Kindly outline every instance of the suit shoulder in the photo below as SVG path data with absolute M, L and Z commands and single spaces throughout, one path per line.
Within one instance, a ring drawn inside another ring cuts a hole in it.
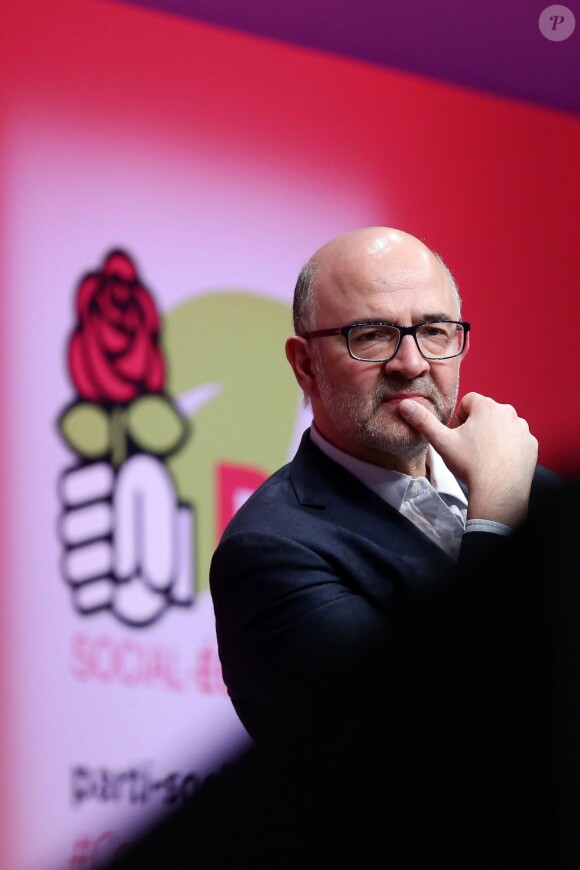
M 263 526 L 267 517 L 280 512 L 284 506 L 294 500 L 292 485 L 290 479 L 290 464 L 286 464 L 271 475 L 255 490 L 239 508 L 226 527 L 222 536 L 222 540 L 236 532 L 242 531 L 250 527 Z

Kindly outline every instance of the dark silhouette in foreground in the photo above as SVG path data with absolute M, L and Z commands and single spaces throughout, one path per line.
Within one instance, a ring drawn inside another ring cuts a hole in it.
M 580 527 L 580 480 L 571 478 L 547 493 L 524 524 L 461 575 L 450 575 L 429 600 L 405 613 L 387 637 L 366 638 L 365 654 L 348 675 L 338 674 L 319 708 L 312 697 L 304 698 L 303 728 L 274 746 L 254 747 L 210 779 L 190 802 L 151 830 L 111 866 L 111 870 L 151 870 L 338 867 L 384 867 L 435 870 L 484 870 L 522 866 L 547 870 L 579 868 L 580 770 L 580 556 L 576 541 Z M 389 680 L 388 706 L 382 702 L 384 680 Z

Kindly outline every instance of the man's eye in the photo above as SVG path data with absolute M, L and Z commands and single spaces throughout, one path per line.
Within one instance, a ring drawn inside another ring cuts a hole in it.
M 426 338 L 436 338 L 448 339 L 452 336 L 452 331 L 448 326 L 441 324 L 430 324 L 423 327 L 419 330 L 419 336 Z
M 381 343 L 389 342 L 393 336 L 390 330 L 386 330 L 383 328 L 370 327 L 366 328 L 359 328 L 351 332 L 351 340 L 358 344 Z
M 384 337 L 384 333 L 374 330 L 368 330 L 357 335 L 357 340 L 363 342 L 375 341 L 380 339 Z

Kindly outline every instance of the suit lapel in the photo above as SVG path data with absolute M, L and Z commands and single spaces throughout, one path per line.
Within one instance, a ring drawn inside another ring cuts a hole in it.
M 403 563 L 418 566 L 427 560 L 432 569 L 434 562 L 446 568 L 453 564 L 451 559 L 410 521 L 382 499 L 341 466 L 330 459 L 312 443 L 307 430 L 304 434 L 298 451 L 290 466 L 290 477 L 298 500 L 302 505 L 323 511 L 326 520 L 343 526 L 350 532 L 356 533 L 393 552 Z

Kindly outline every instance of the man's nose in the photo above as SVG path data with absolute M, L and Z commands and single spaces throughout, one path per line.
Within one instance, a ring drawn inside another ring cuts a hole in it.
M 385 362 L 384 366 L 387 371 L 392 372 L 396 371 L 408 378 L 417 377 L 430 370 L 429 362 L 425 359 L 421 355 L 413 335 L 405 335 L 402 339 L 396 354 L 393 358 Z

